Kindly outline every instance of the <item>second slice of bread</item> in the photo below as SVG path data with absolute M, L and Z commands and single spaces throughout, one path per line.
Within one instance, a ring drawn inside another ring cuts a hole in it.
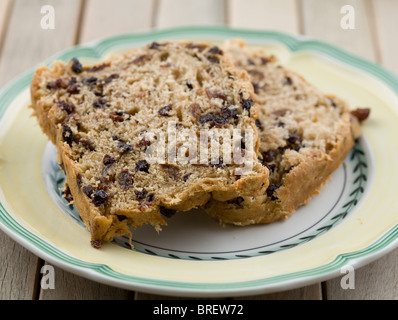
M 205 207 L 208 214 L 226 224 L 245 225 L 273 222 L 280 219 L 286 218 L 307 202 L 320 191 L 334 171 L 341 165 L 361 133 L 358 119 L 352 115 L 346 103 L 337 97 L 325 94 L 296 73 L 281 66 L 275 57 L 267 55 L 263 50 L 249 47 L 241 40 L 236 39 L 226 43 L 223 48 L 232 56 L 236 67 L 249 72 L 259 105 L 259 117 L 256 121 L 260 131 L 260 148 L 261 160 L 270 170 L 269 186 L 262 196 L 248 196 L 238 197 L 224 203 L 212 200 Z

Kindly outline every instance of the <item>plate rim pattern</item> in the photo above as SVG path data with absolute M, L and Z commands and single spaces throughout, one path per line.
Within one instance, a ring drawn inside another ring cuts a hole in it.
M 240 295 L 258 292 L 273 292 L 320 281 L 330 278 L 339 274 L 340 268 L 348 263 L 358 267 L 370 262 L 398 246 L 398 223 L 365 248 L 353 252 L 339 254 L 334 260 L 321 266 L 297 272 L 247 281 L 241 281 L 226 283 L 169 281 L 160 279 L 139 277 L 120 273 L 103 264 L 87 262 L 68 255 L 31 232 L 18 223 L 0 202 L 0 227 L 5 233 L 35 254 L 48 261 L 70 271 L 100 282 L 128 289 L 177 295 L 218 296 L 232 293 L 236 295 Z M 48 65 L 56 59 L 67 60 L 76 57 L 99 58 L 112 48 L 124 47 L 128 44 L 147 43 L 160 39 L 184 37 L 234 38 L 239 37 L 249 40 L 265 43 L 273 42 L 284 45 L 292 52 L 311 51 L 362 71 L 382 82 L 398 96 L 398 77 L 378 64 L 366 60 L 325 42 L 304 37 L 290 35 L 279 31 L 265 31 L 238 29 L 221 26 L 198 27 L 194 26 L 182 27 L 150 31 L 141 33 L 120 35 L 76 46 L 60 52 L 47 59 L 44 63 Z M 25 89 L 29 86 L 35 67 L 11 81 L 0 90 L 0 122 L 11 102 Z

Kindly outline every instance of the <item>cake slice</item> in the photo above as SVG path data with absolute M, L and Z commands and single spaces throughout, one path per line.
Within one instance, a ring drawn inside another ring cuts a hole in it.
M 368 108 L 351 112 L 344 101 L 335 96 L 325 94 L 294 72 L 282 67 L 274 56 L 269 56 L 262 49 L 248 47 L 242 40 L 236 39 L 224 43 L 223 49 L 231 55 L 237 68 L 248 72 L 259 104 L 259 117 L 256 122 L 260 132 L 260 160 L 270 171 L 269 186 L 262 196 L 240 196 L 223 203 L 211 200 L 205 207 L 208 214 L 226 224 L 245 225 L 273 222 L 282 218 L 286 218 L 307 202 L 320 191 L 331 175 L 342 163 L 353 146 L 355 140 L 361 133 L 359 122 L 365 120 L 369 113 Z
M 66 175 L 66 192 L 78 210 L 91 235 L 91 244 L 97 248 L 119 235 L 131 234 L 131 228 L 137 228 L 145 224 L 151 224 L 158 230 L 175 211 L 186 211 L 204 204 L 211 198 L 223 202 L 239 197 L 263 194 L 268 185 L 268 169 L 258 161 L 259 136 L 255 122 L 258 112 L 249 78 L 245 71 L 237 71 L 230 58 L 218 47 L 204 43 L 166 41 L 153 43 L 114 57 L 93 66 L 84 66 L 75 58 L 68 62 L 54 62 L 51 69 L 45 66 L 36 69 L 31 86 L 32 107 L 42 129 L 56 147 L 59 163 Z M 211 152 L 215 150 L 227 150 L 225 154 Z M 231 157 L 237 151 L 241 157 Z

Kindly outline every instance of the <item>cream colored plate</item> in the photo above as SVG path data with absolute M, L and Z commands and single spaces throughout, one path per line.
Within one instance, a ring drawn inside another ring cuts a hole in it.
M 41 131 L 29 109 L 29 86 L 33 71 L 26 73 L 5 87 L 0 94 L 0 227 L 11 237 L 42 258 L 67 270 L 96 281 L 128 289 L 162 294 L 184 296 L 235 296 L 278 291 L 305 285 L 338 276 L 342 267 L 348 264 L 358 267 L 370 262 L 396 247 L 398 228 L 398 204 L 395 200 L 395 182 L 398 178 L 398 168 L 393 164 L 398 155 L 397 129 L 398 113 L 397 78 L 379 66 L 353 56 L 325 43 L 273 32 L 246 31 L 212 27 L 206 28 L 191 27 L 115 37 L 73 48 L 50 58 L 47 63 L 55 59 L 68 60 L 75 56 L 86 62 L 101 59 L 113 53 L 161 39 L 203 39 L 217 42 L 227 38 L 242 37 L 250 44 L 264 46 L 267 51 L 276 54 L 284 65 L 297 71 L 324 90 L 345 98 L 352 107 L 372 107 L 371 118 L 363 125 L 364 137 L 359 140 L 341 168 L 333 175 L 333 179 L 309 205 L 300 209 L 287 221 L 266 226 L 256 226 L 244 228 L 232 227 L 223 228 L 199 211 L 175 215 L 159 235 L 150 228 L 145 227 L 135 232 L 134 240 L 137 250 L 133 251 L 124 245 L 126 239 L 120 238 L 99 250 L 93 249 L 89 242 L 89 234 L 82 225 L 77 212 L 66 205 L 59 192 L 63 177 L 56 164 L 54 150 Z

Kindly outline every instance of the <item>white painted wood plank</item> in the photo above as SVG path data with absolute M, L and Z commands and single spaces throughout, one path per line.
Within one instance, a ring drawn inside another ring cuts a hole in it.
M 350 52 L 371 60 L 376 60 L 376 54 L 373 49 L 374 45 L 371 18 L 369 14 L 369 0 L 336 0 L 330 1 L 308 0 L 302 0 L 301 4 L 303 27 L 303 33 L 315 38 L 338 46 Z M 343 29 L 341 26 L 341 20 L 346 14 L 341 14 L 341 8 L 346 5 L 350 5 L 354 8 L 355 18 L 355 29 Z
M 39 259 L 34 255 L 22 247 L 17 243 L 1 232 L 0 237 L 1 246 L 0 251 L 0 300 L 30 300 L 34 298 L 36 293 L 35 281 Z
M 228 7 L 228 20 L 231 27 L 237 27 L 247 29 L 269 30 L 273 30 L 297 34 L 299 31 L 299 27 L 298 4 L 297 0 L 280 0 L 276 1 L 272 0 L 229 0 Z
M 0 73 L 3 75 L 0 80 L 0 84 L 3 84 L 20 73 L 37 64 L 59 51 L 73 44 L 76 31 L 77 19 L 77 15 L 81 0 L 33 0 L 29 1 L 23 0 L 15 0 L 14 5 L 5 37 L 3 45 L 2 56 L 0 63 Z M 43 16 L 40 11 L 43 5 L 53 5 L 55 12 L 55 29 L 42 30 L 40 22 Z
M 379 55 L 380 63 L 398 75 L 398 43 L 396 37 L 396 32 L 398 25 L 397 19 L 398 15 L 398 1 L 394 0 L 373 0 L 372 4 L 375 30 L 379 46 Z
M 6 30 L 9 19 L 9 15 L 11 11 L 13 2 L 12 0 L 0 0 L 0 53 L 1 51 L 2 45 Z
M 345 300 L 398 300 L 398 280 L 397 276 L 398 270 L 398 249 L 370 264 L 355 271 L 355 289 L 342 289 L 340 284 L 341 278 L 337 278 L 327 282 L 328 299 Z M 374 28 L 376 44 L 374 48 L 377 61 L 385 67 L 398 74 L 398 64 L 396 57 L 398 54 L 398 46 L 394 32 L 398 26 L 397 18 L 398 14 L 398 2 L 394 0 L 377 0 L 372 3 L 370 10 L 372 20 L 372 28 Z
M 332 43 L 362 57 L 379 62 L 398 72 L 398 65 L 395 60 L 395 56 L 398 52 L 398 47 L 391 29 L 397 26 L 396 18 L 398 13 L 397 1 L 379 0 L 373 2 L 366 0 L 361 1 L 345 0 L 330 1 L 325 4 L 312 0 L 303 0 L 304 30 L 306 34 L 313 36 Z M 355 271 L 355 289 L 343 289 L 341 283 L 343 275 L 326 282 L 326 295 L 328 300 L 350 300 L 397 299 L 398 282 L 395 275 L 398 271 L 398 251 L 396 250 L 374 262 Z M 352 5 L 355 10 L 355 30 L 344 30 L 339 26 L 341 17 L 340 10 L 342 6 L 347 4 Z
M 144 293 L 140 292 L 136 292 L 135 296 L 135 300 L 184 300 L 193 300 L 191 301 L 198 300 L 203 300 L 203 298 L 188 297 L 182 296 L 181 297 L 177 296 L 169 296 L 154 294 Z M 225 298 L 220 297 L 222 298 L 206 298 L 206 301 L 215 300 L 225 300 Z
M 0 85 L 3 85 L 17 75 L 27 70 L 56 52 L 65 48 L 73 43 L 75 31 L 75 18 L 79 0 L 28 0 L 15 0 L 8 23 L 0 57 Z M 0 299 L 30 299 L 35 298 L 36 293 L 35 280 L 40 260 L 34 255 L 12 240 L 2 232 L 0 232 Z M 41 15 L 40 11 L 41 7 L 46 4 L 53 5 L 56 12 L 63 13 L 56 16 L 55 30 L 43 30 L 40 26 Z M 3 1 L 0 8 L 5 8 Z
M 133 299 L 133 293 L 129 291 L 102 284 L 70 273 L 54 266 L 54 288 L 45 288 L 41 290 L 39 300 L 128 300 Z
M 398 267 L 398 251 L 396 250 L 370 264 L 356 270 L 354 268 L 354 283 L 353 281 L 354 287 L 343 289 L 341 285 L 341 280 L 344 284 L 349 280 L 342 279 L 343 275 L 331 280 L 326 283 L 327 293 L 328 300 L 398 300 L 398 281 L 397 277 Z
M 322 295 L 321 288 L 320 284 L 311 285 L 295 289 L 278 292 L 268 294 L 251 296 L 243 297 L 238 299 L 259 300 L 322 300 Z
M 225 0 L 202 0 L 198 1 L 196 0 L 158 0 L 158 6 L 156 9 L 155 18 L 155 26 L 159 28 L 163 28 L 192 25 L 220 25 L 225 23 Z
M 153 10 L 154 0 L 87 0 L 84 11 L 80 39 L 79 37 L 80 42 L 85 42 L 118 34 L 130 33 L 149 30 L 152 26 L 153 22 Z

